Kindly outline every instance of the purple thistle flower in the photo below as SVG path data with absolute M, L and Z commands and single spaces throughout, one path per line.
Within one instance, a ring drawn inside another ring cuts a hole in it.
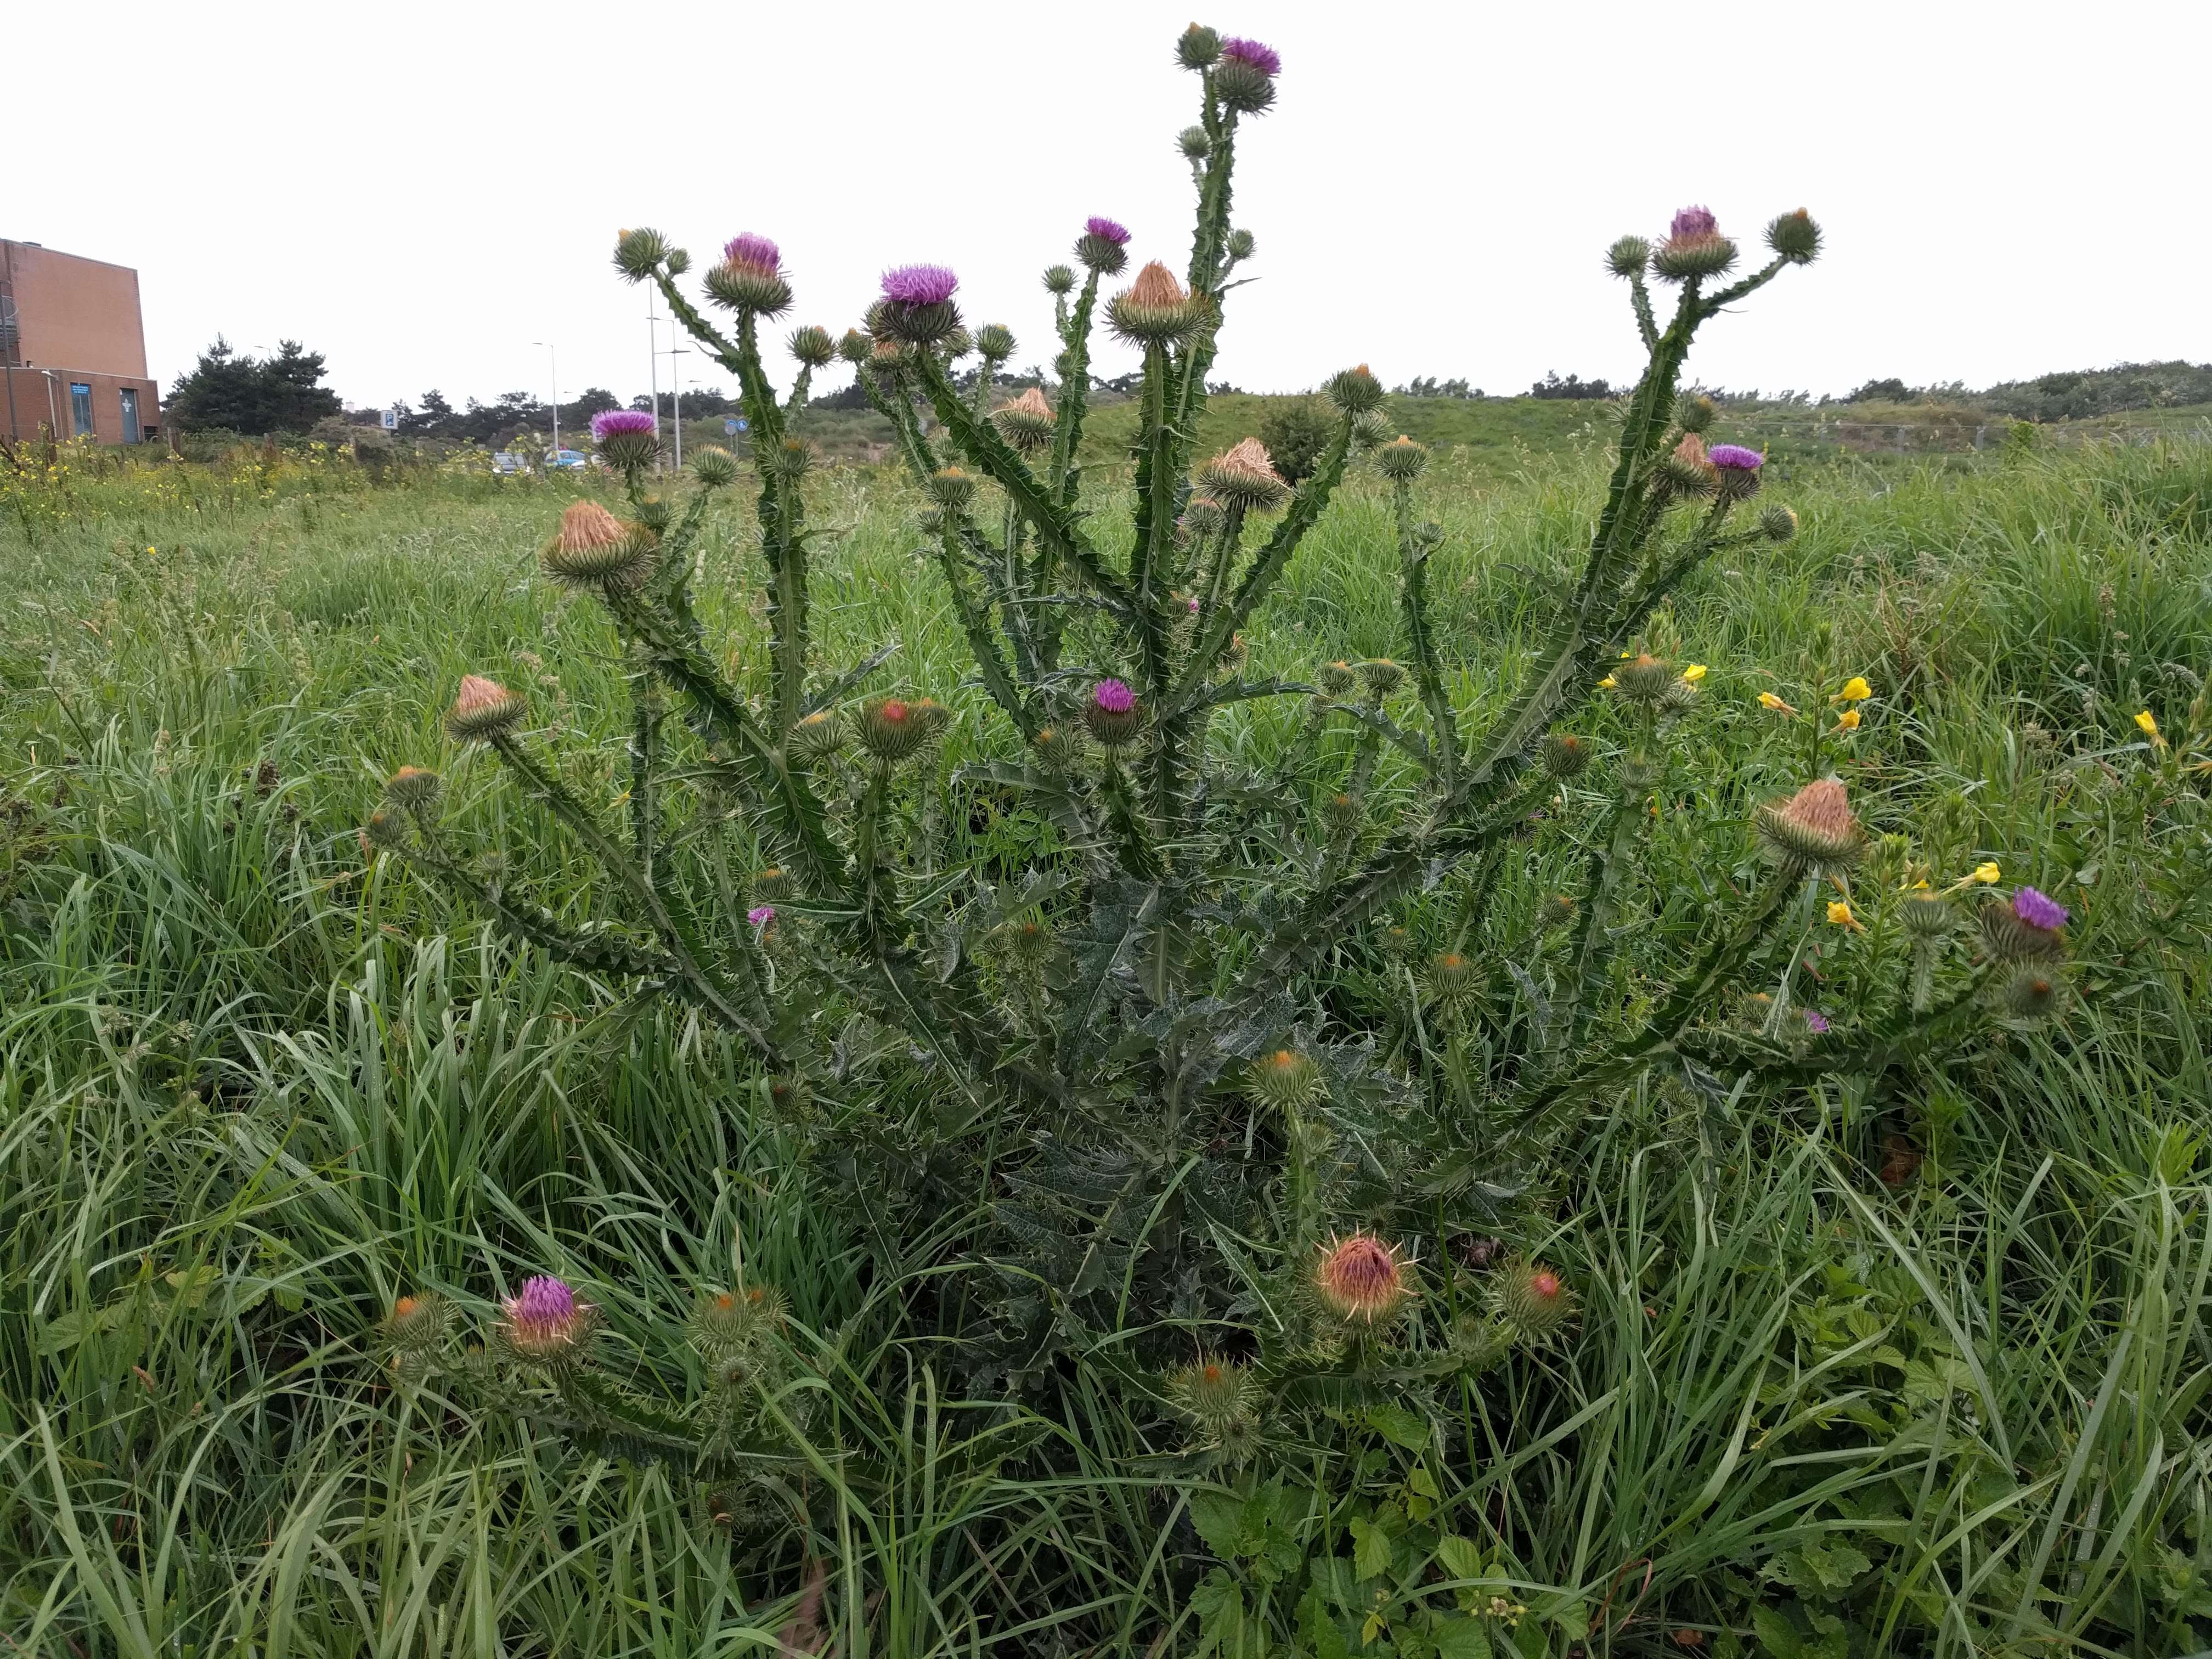
M 885 299 L 910 307 L 931 306 L 944 303 L 950 299 L 958 287 L 958 277 L 950 268 L 932 264 L 915 264 L 886 270 L 882 276 L 882 293 Z
M 2024 925 L 2045 932 L 2053 932 L 2068 922 L 2070 912 L 2066 908 L 2034 887 L 2024 886 L 2016 890 L 2012 904 L 2013 915 Z
M 1117 221 L 1103 216 L 1092 216 L 1086 222 L 1085 230 L 1089 234 L 1103 238 L 1119 246 L 1125 246 L 1131 238 L 1131 233 Z
M 780 269 L 780 248 L 773 240 L 750 232 L 740 233 L 724 246 L 725 258 L 732 263 L 753 266 L 771 273 Z
M 1814 1035 L 1825 1035 L 1831 1030 L 1831 1022 L 1815 1009 L 1803 1009 L 1804 1018 L 1808 1029 Z
M 542 1275 L 528 1279 L 519 1294 L 505 1304 L 508 1317 L 519 1322 L 535 1325 L 553 1325 L 563 1323 L 575 1317 L 576 1304 L 573 1290 L 557 1276 Z
M 776 914 L 775 908 L 771 905 L 762 905 L 750 909 L 747 914 L 748 922 L 756 928 L 764 927 L 774 921 Z
M 1128 713 L 1134 708 L 1135 697 L 1130 687 L 1117 678 L 1108 678 L 1099 681 L 1094 690 L 1093 699 L 1097 708 L 1109 714 L 1118 714 Z
M 1195 615 L 1200 611 L 1200 600 L 1194 594 L 1188 599 L 1188 609 L 1190 613 Z
M 1718 234 L 1717 217 L 1711 210 L 1701 205 L 1693 205 L 1679 210 L 1671 221 L 1668 240 L 1681 240 L 1713 236 Z
M 592 417 L 591 426 L 593 440 L 602 442 L 612 435 L 654 432 L 657 424 L 654 416 L 649 412 L 627 410 L 612 410 L 600 412 Z
M 1722 444 L 1711 447 L 1707 458 L 1714 466 L 1756 471 L 1763 464 L 1764 458 L 1759 452 L 1737 445 Z
M 1224 58 L 1242 61 L 1271 77 L 1280 74 L 1281 62 L 1279 55 L 1274 49 L 1255 40 L 1240 37 L 1231 37 L 1221 41 L 1221 53 Z

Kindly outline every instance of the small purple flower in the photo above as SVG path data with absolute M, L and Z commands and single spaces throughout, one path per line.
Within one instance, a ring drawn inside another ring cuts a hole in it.
M 885 299 L 909 307 L 933 306 L 948 301 L 958 287 L 958 278 L 950 268 L 932 264 L 915 264 L 886 270 L 882 276 L 882 293 Z
M 1700 205 L 1681 208 L 1673 217 L 1669 230 L 1669 240 L 1685 240 L 1717 235 L 1718 232 L 1717 217 L 1709 208 Z
M 1105 713 L 1115 714 L 1127 714 L 1134 708 L 1135 698 L 1131 688 L 1117 678 L 1108 678 L 1098 682 L 1094 690 L 1093 699 L 1097 708 Z
M 773 240 L 750 232 L 738 234 L 724 246 L 725 258 L 733 264 L 750 265 L 774 274 L 780 269 L 780 248 Z
M 773 905 L 761 905 L 750 909 L 747 914 L 748 922 L 757 929 L 764 928 L 774 921 L 777 911 Z
M 2070 917 L 2069 909 L 2033 887 L 2023 886 L 2016 890 L 2012 905 L 2015 918 L 2027 926 L 2045 932 L 2052 932 L 2063 926 Z
M 1103 216 L 1092 216 L 1086 222 L 1085 230 L 1088 234 L 1103 238 L 1119 246 L 1125 246 L 1131 238 L 1131 233 L 1117 221 Z
M 1274 49 L 1255 40 L 1240 37 L 1231 37 L 1221 41 L 1221 54 L 1224 58 L 1243 62 L 1271 78 L 1281 73 L 1280 56 Z
M 611 410 L 595 414 L 591 422 L 592 434 L 596 441 L 604 442 L 611 436 L 654 432 L 657 424 L 654 416 L 649 412 L 627 410 Z
M 1831 1029 L 1831 1022 L 1815 1009 L 1803 1009 L 1804 1018 L 1808 1030 L 1814 1035 L 1826 1035 Z
M 1738 445 L 1721 444 L 1711 447 L 1707 458 L 1713 465 L 1722 468 L 1756 471 L 1763 465 L 1764 457 L 1758 452 Z
M 1188 609 L 1190 614 L 1195 615 L 1200 611 L 1200 600 L 1194 594 L 1188 599 Z
M 520 1293 L 506 1304 L 509 1316 L 519 1321 L 544 1323 L 563 1322 L 574 1317 L 577 1307 L 572 1288 L 556 1276 L 541 1275 L 528 1279 Z

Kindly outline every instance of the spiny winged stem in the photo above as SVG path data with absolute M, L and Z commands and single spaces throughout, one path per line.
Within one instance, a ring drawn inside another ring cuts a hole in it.
M 1401 477 L 1393 485 L 1394 517 L 1401 556 L 1401 605 L 1405 614 L 1416 683 L 1430 721 L 1431 745 L 1446 795 L 1457 792 L 1461 743 L 1455 711 L 1443 684 L 1428 614 L 1425 568 L 1435 543 L 1422 533 L 1428 526 L 1416 526 L 1413 517 L 1411 478 Z

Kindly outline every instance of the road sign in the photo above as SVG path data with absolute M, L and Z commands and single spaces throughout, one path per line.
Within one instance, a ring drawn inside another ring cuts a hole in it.
M 382 429 L 389 431 L 397 430 L 399 422 L 398 411 L 395 410 L 387 410 L 381 412 L 380 419 Z
M 725 421 L 725 428 L 726 435 L 737 435 L 749 431 L 749 421 L 744 417 L 726 417 Z

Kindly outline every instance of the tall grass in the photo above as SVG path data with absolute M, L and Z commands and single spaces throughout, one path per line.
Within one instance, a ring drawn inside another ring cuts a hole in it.
M 361 849 L 355 833 L 390 763 L 441 753 L 434 713 L 464 671 L 523 683 L 612 777 L 623 666 L 601 619 L 543 587 L 532 559 L 557 495 L 430 478 L 399 489 L 128 495 L 128 479 L 83 482 L 76 509 L 3 527 L 0 1066 L 0 1632 L 26 1654 L 716 1654 L 836 1643 L 842 1656 L 1188 1650 L 1205 1548 L 1154 1457 L 1173 1437 L 1068 1375 L 1050 1411 L 947 1397 L 899 1309 L 963 1262 L 886 1262 L 839 1170 L 806 1164 L 753 1111 L 739 1062 L 715 1034 L 495 942 Z M 1563 1267 L 1584 1300 L 1577 1335 L 1470 1386 L 1431 1448 L 1449 1527 L 1510 1560 L 1520 1653 L 1704 1651 L 2174 1654 L 2202 1646 L 2212 1608 L 2206 1052 L 2212 867 L 2202 820 L 2120 783 L 2141 707 L 2175 727 L 2212 663 L 2211 451 L 2185 445 L 1947 467 L 1805 466 L 1790 486 L 1807 533 L 1704 574 L 1677 607 L 1686 647 L 1714 673 L 1684 740 L 1789 774 L 1794 743 L 1752 700 L 1826 628 L 1881 690 L 1854 791 L 1956 860 L 1988 855 L 2077 904 L 2084 997 L 2062 1022 L 1903 1097 L 1809 1093 L 1779 1119 L 1656 1086 L 1572 1137 L 1504 1229 Z M 681 1393 L 670 1334 L 696 1286 L 737 1262 L 787 1291 L 811 1378 L 779 1405 L 804 1431 L 794 1530 L 763 1549 L 672 1471 L 575 1457 L 526 1418 L 395 1395 L 374 1364 L 370 1332 L 396 1293 L 434 1287 L 477 1311 L 531 1271 L 560 1270 L 607 1309 L 612 1367 Z M 1459 702 L 1480 711 L 1504 695 L 1595 500 L 1589 459 L 1440 462 L 1434 588 Z M 917 501 L 889 473 L 819 476 L 825 654 L 899 641 L 887 678 L 958 706 L 951 761 L 988 740 L 980 694 L 957 684 L 957 629 L 908 528 Z M 1330 511 L 1253 635 L 1264 671 L 1388 650 L 1395 619 L 1386 501 L 1355 489 Z M 534 890 L 580 905 L 586 889 L 485 766 L 450 771 L 465 829 L 530 854 Z M 1376 1437 L 1365 1455 L 1322 1452 L 1307 1547 L 1320 1553 L 1415 1454 Z M 758 657 L 765 625 L 743 608 L 749 526 L 735 504 L 706 553 L 713 632 Z M 1242 704 L 1237 738 L 1263 757 L 1293 736 L 1297 710 Z M 1413 1599 L 1450 1597 L 1416 1571 Z

